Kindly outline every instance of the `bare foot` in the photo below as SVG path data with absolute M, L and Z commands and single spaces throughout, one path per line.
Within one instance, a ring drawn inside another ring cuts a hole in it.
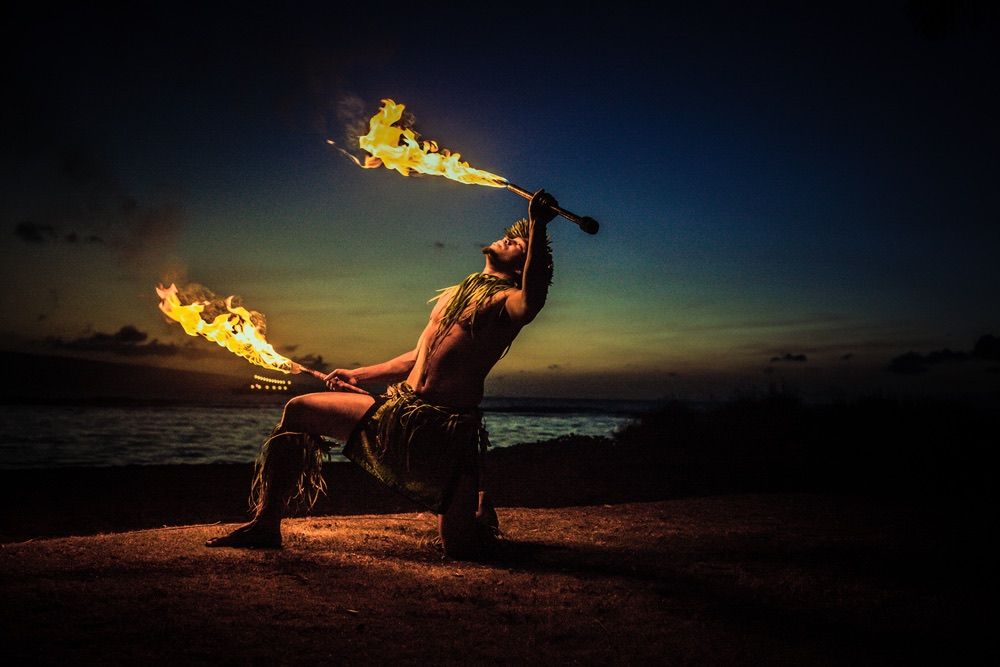
M 272 526 L 251 522 L 236 529 L 227 535 L 210 539 L 205 543 L 205 547 L 259 548 L 274 549 L 281 548 L 282 539 L 279 525 Z

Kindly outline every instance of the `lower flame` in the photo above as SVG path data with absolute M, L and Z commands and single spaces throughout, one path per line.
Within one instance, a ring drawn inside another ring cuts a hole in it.
M 470 167 L 468 163 L 460 160 L 461 154 L 439 149 L 435 141 L 418 141 L 416 133 L 410 129 L 396 126 L 402 117 L 405 106 L 384 98 L 381 109 L 369 120 L 369 134 L 359 138 L 359 146 L 369 154 L 362 163 L 352 157 L 358 165 L 364 168 L 376 168 L 380 166 L 395 170 L 407 177 L 411 171 L 429 175 L 438 175 L 464 183 L 503 188 L 508 181 L 504 177 L 482 170 Z
M 250 312 L 245 308 L 232 305 L 232 296 L 226 298 L 225 303 L 228 313 L 222 313 L 209 323 L 200 317 L 208 302 L 181 303 L 176 286 L 172 283 L 168 289 L 158 285 L 156 291 L 161 300 L 159 308 L 169 318 L 179 323 L 188 335 L 201 336 L 211 341 L 254 364 L 283 373 L 298 373 L 301 369 L 296 363 L 276 352 L 252 321 Z

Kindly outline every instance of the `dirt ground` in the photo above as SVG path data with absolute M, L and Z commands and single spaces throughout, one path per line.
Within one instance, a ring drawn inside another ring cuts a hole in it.
M 434 516 L 422 513 L 297 518 L 285 522 L 285 547 L 277 552 L 203 548 L 204 539 L 223 533 L 227 525 L 195 525 L 76 537 L 41 538 L 4 544 L 0 554 L 4 654 L 24 663 L 207 664 L 429 664 L 908 663 L 943 657 L 961 659 L 975 648 L 968 640 L 982 619 L 974 580 L 959 566 L 965 549 L 946 528 L 904 507 L 828 495 L 754 494 L 556 508 L 500 508 L 507 540 L 494 561 L 477 563 L 443 560 L 432 544 Z

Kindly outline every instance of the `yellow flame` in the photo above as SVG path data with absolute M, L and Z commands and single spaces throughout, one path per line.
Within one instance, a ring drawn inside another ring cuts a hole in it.
M 381 108 L 370 120 L 368 134 L 359 138 L 359 146 L 370 154 L 360 166 L 364 168 L 376 168 L 381 165 L 407 176 L 412 171 L 424 174 L 441 176 L 464 183 L 504 188 L 507 182 L 504 177 L 471 167 L 460 160 L 461 154 L 440 149 L 435 141 L 418 141 L 416 133 L 410 129 L 394 126 L 402 117 L 405 106 L 390 99 L 383 99 Z
M 207 302 L 182 304 L 177 294 L 178 288 L 172 283 L 168 289 L 158 285 L 156 291 L 161 300 L 159 308 L 166 316 L 180 324 L 188 335 L 201 336 L 238 355 L 257 365 L 285 373 L 300 373 L 299 365 L 276 352 L 252 322 L 250 312 L 245 308 L 232 306 L 232 296 L 226 298 L 225 303 L 229 314 L 220 314 L 211 322 L 206 321 L 200 316 Z

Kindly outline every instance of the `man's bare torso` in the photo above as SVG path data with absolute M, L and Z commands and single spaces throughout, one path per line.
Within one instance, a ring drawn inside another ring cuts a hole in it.
M 496 295 L 477 313 L 474 331 L 470 329 L 464 317 L 449 330 L 446 336 L 439 341 L 433 351 L 428 351 L 438 329 L 442 313 L 451 297 L 452 291 L 439 299 L 419 340 L 417 360 L 406 381 L 428 402 L 457 407 L 475 407 L 483 398 L 485 378 L 517 335 L 521 327 L 512 322 L 504 309 L 509 290 Z

